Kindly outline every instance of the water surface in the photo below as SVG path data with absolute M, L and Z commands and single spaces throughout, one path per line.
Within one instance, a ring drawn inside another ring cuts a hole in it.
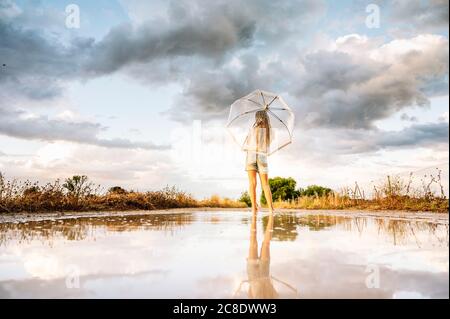
M 294 213 L 278 214 L 271 218 L 265 213 L 253 218 L 249 212 L 198 212 L 128 216 L 88 217 L 0 223 L 0 298 L 413 298 L 449 298 L 449 237 L 448 220 L 429 221 L 374 217 L 328 216 Z

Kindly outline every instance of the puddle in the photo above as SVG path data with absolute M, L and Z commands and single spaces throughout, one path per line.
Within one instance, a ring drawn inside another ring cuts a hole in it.
M 263 214 L 254 221 L 248 212 L 213 212 L 86 217 L 52 220 L 39 220 L 0 223 L 0 298 L 449 298 L 449 236 L 448 222 L 375 217 L 310 215 L 291 213 L 276 214 L 273 218 Z

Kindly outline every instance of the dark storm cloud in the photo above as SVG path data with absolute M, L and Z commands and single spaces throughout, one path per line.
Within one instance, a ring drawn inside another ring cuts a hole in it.
M 133 142 L 126 139 L 103 139 L 98 137 L 99 133 L 106 129 L 99 124 L 88 122 L 78 122 L 55 119 L 50 119 L 44 116 L 32 116 L 24 111 L 16 110 L 11 111 L 4 108 L 0 104 L 0 133 L 9 136 L 19 138 L 47 141 L 56 141 L 61 140 L 107 147 L 135 149 L 136 148 L 161 150 L 168 149 L 168 146 L 149 143 Z
M 101 129 L 100 124 L 83 122 L 75 123 L 39 117 L 23 118 L 26 114 L 16 107 L 28 101 L 45 101 L 62 95 L 65 82 L 114 72 L 124 66 L 186 56 L 196 56 L 206 58 L 216 58 L 237 47 L 246 46 L 252 39 L 254 24 L 251 20 L 247 20 L 238 14 L 221 17 L 218 8 L 215 13 L 206 16 L 200 21 L 190 20 L 179 23 L 170 23 L 160 29 L 148 26 L 144 26 L 134 29 L 129 26 L 116 27 L 102 40 L 96 43 L 91 39 L 75 39 L 66 44 L 51 40 L 38 30 L 29 30 L 0 19 L 0 52 L 2 68 L 0 72 L 0 82 L 2 86 L 0 106 L 1 116 L 0 133 L 11 136 L 28 139 L 53 140 L 64 140 L 110 147 L 160 149 L 168 148 L 148 143 L 137 143 L 122 139 L 105 140 L 97 137 Z
M 58 96 L 62 93 L 64 82 L 70 80 L 85 79 L 115 72 L 123 68 L 142 65 L 146 63 L 155 64 L 164 63 L 171 60 L 175 61 L 174 68 L 179 69 L 176 64 L 190 64 L 190 60 L 177 61 L 180 57 L 219 60 L 229 52 L 249 46 L 253 40 L 256 20 L 233 7 L 223 5 L 221 6 L 209 6 L 208 10 L 203 10 L 200 15 L 179 17 L 175 14 L 171 15 L 173 20 L 165 21 L 151 21 L 139 26 L 133 26 L 126 24 L 115 27 L 102 39 L 97 42 L 88 38 L 79 38 L 68 40 L 64 44 L 37 28 L 27 28 L 17 22 L 17 18 L 10 19 L 0 16 L 0 49 L 1 63 L 6 65 L 0 71 L 0 83 L 11 92 L 32 99 L 45 99 Z M 158 76 L 165 77 L 165 70 L 153 73 L 153 79 L 157 82 Z M 11 2 L 2 0 L 0 4 L 11 12 Z M 143 74 L 154 72 L 151 66 L 140 70 Z M 16 15 L 21 16 L 19 11 Z
M 305 76 L 298 86 L 297 91 L 300 96 L 308 95 L 307 96 L 319 97 L 328 92 L 335 90 L 345 91 L 351 88 L 352 84 L 364 82 L 369 80 L 378 74 L 385 71 L 387 67 L 380 63 L 372 62 L 369 60 L 363 61 L 366 63 L 361 63 L 361 61 L 357 61 L 349 54 L 345 52 L 333 51 L 320 51 L 315 53 L 306 55 L 302 60 L 305 72 Z
M 81 122 L 73 122 L 54 119 L 50 119 L 44 116 L 35 116 L 29 117 L 29 113 L 17 108 L 19 104 L 29 105 L 38 101 L 43 103 L 62 95 L 64 81 L 81 77 L 80 67 L 86 50 L 90 48 L 91 40 L 87 39 L 76 39 L 68 47 L 50 40 L 38 31 L 24 29 L 0 21 L 0 69 L 0 84 L 2 88 L 0 92 L 0 134 L 19 138 L 49 141 L 62 140 L 108 147 L 127 148 L 166 149 L 166 146 L 160 146 L 149 143 L 138 143 L 123 139 L 102 139 L 97 136 L 104 129 L 99 123 Z
M 153 23 L 135 28 L 129 25 L 125 25 L 114 28 L 105 38 L 94 46 L 90 60 L 86 66 L 90 74 L 106 74 L 114 72 L 125 66 L 136 63 L 144 63 L 159 59 L 167 59 L 180 56 L 197 56 L 217 59 L 229 51 L 247 46 L 251 43 L 255 28 L 255 23 L 238 15 L 230 17 L 219 14 L 215 14 L 196 20 L 189 20 L 179 24 L 175 21 L 160 25 L 156 29 Z
M 30 113 L 20 109 L 18 105 L 32 105 L 37 102 L 46 103 L 50 100 L 59 97 L 63 94 L 65 81 L 82 79 L 86 77 L 83 66 L 85 59 L 90 53 L 94 44 L 93 39 L 76 38 L 66 44 L 50 38 L 38 29 L 30 29 L 15 25 L 14 20 L 8 21 L 4 18 L 5 8 L 11 11 L 11 7 L 6 6 L 7 2 L 1 0 L 0 31 L 0 83 L 1 87 L 0 94 L 0 134 L 25 139 L 49 141 L 61 140 L 107 147 L 122 148 L 136 148 L 162 150 L 168 148 L 168 146 L 142 142 L 135 142 L 125 139 L 105 139 L 98 137 L 99 133 L 105 130 L 99 123 L 83 122 L 74 122 L 56 119 L 50 119 L 45 116 L 30 116 Z
M 218 1 L 214 2 L 194 1 L 183 1 L 171 2 L 167 9 L 167 18 L 152 19 L 138 25 L 125 24 L 114 27 L 104 38 L 98 41 L 87 38 L 67 40 L 65 44 L 58 42 L 56 37 L 51 38 L 38 28 L 27 28 L 21 21 L 26 12 L 22 11 L 10 1 L 0 0 L 4 12 L 15 12 L 0 16 L 0 50 L 2 62 L 8 64 L 0 75 L 0 82 L 32 99 L 48 98 L 60 95 L 66 80 L 83 79 L 113 73 L 122 69 L 134 70 L 134 75 L 157 82 L 176 79 L 181 80 L 191 77 L 190 72 L 202 72 L 206 66 L 211 71 L 220 66 L 228 53 L 257 46 L 260 52 L 288 39 L 292 35 L 300 36 L 305 31 L 305 26 L 325 12 L 322 1 L 303 0 L 299 1 L 283 1 L 275 3 L 271 1 Z M 190 64 L 198 66 L 197 70 L 189 69 Z M 212 68 L 208 60 L 214 60 Z M 14 19 L 4 17 L 14 15 Z
M 1 65 L 6 64 L 0 68 L 0 82 L 4 88 L 3 93 L 15 94 L 35 100 L 52 98 L 61 94 L 63 81 L 80 77 L 80 66 L 84 56 L 92 43 L 91 39 L 76 39 L 66 46 L 55 40 L 49 40 L 41 31 L 27 29 L 4 22 L 0 19 L 0 49 Z
M 149 20 L 137 26 L 127 25 L 121 25 L 111 30 L 109 34 L 95 45 L 86 68 L 92 74 L 105 74 L 114 72 L 122 68 L 136 64 L 150 63 L 155 60 L 170 60 L 179 57 L 192 57 L 180 63 L 192 63 L 192 58 L 202 58 L 220 60 L 228 53 L 258 45 L 275 44 L 285 41 L 293 34 L 300 36 L 303 27 L 325 11 L 322 1 L 305 0 L 299 1 L 258 1 L 254 0 L 242 1 L 227 1 L 181 1 L 171 2 L 168 7 L 166 19 Z M 144 68 L 143 72 L 152 71 Z
M 449 140 L 449 123 L 429 123 L 427 124 L 416 124 L 406 128 L 398 132 L 383 132 L 377 139 L 376 143 L 380 148 L 387 147 L 392 147 L 396 148 L 400 147 L 417 146 L 428 146 L 434 144 L 440 144 L 438 143 L 448 144 Z
M 168 112 L 171 117 L 176 120 L 187 122 L 193 119 L 208 119 L 227 118 L 225 113 L 228 109 L 228 106 L 237 98 L 245 95 L 258 88 L 269 87 L 270 77 L 265 80 L 258 75 L 259 65 L 259 60 L 257 56 L 248 54 L 240 58 L 241 67 L 240 71 L 229 67 L 222 67 L 215 70 L 209 70 L 192 74 L 191 78 L 177 102 Z
M 299 79 L 296 94 L 304 107 L 300 113 L 305 127 L 314 127 L 321 126 L 351 128 L 373 128 L 375 121 L 384 119 L 405 108 L 413 106 L 429 106 L 429 97 L 435 96 L 430 92 L 436 92 L 436 96 L 448 93 L 448 40 L 442 37 L 427 36 L 413 38 L 401 43 L 394 41 L 374 51 L 368 51 L 366 54 L 377 54 L 383 58 L 372 58 L 364 56 L 365 52 L 347 54 L 339 51 L 323 52 L 317 52 L 306 55 L 303 61 L 304 72 Z M 399 52 L 399 48 L 414 46 L 419 48 Z
M 258 88 L 280 93 L 288 92 L 296 98 L 290 100 L 297 115 L 297 122 L 304 128 L 326 127 L 337 128 L 373 129 L 375 121 L 384 119 L 403 109 L 413 106 L 428 107 L 430 97 L 448 94 L 448 42 L 445 38 L 432 36 L 409 39 L 402 43 L 391 42 L 384 46 L 367 43 L 368 39 L 359 39 L 363 44 L 355 43 L 355 39 L 348 38 L 340 41 L 338 48 L 327 51 L 321 50 L 303 55 L 299 50 L 297 59 L 279 59 L 263 65 L 257 54 L 234 55 L 239 66 L 227 65 L 215 69 L 207 68 L 191 74 L 190 79 L 178 101 L 169 112 L 173 118 L 183 121 L 189 121 L 195 118 L 200 119 L 223 118 L 228 107 L 236 99 Z M 398 48 L 412 46 L 420 48 L 397 53 Z M 371 58 L 370 54 L 377 54 L 383 58 Z M 367 48 L 360 49 L 364 44 Z
M 99 124 L 87 123 L 76 123 L 57 120 L 51 120 L 43 116 L 33 117 L 28 117 L 26 112 L 17 110 L 9 111 L 3 108 L 0 108 L 1 123 L 0 132 L 10 136 L 26 138 L 32 138 L 36 135 L 45 140 L 51 140 L 66 139 L 70 136 L 73 141 L 82 141 L 96 135 L 102 129 Z
M 414 124 L 397 131 L 385 131 L 378 129 L 373 129 L 317 128 L 298 132 L 294 141 L 294 147 L 290 150 L 292 158 L 305 157 L 327 157 L 331 154 L 335 155 L 347 155 L 371 153 L 386 149 L 405 149 L 415 147 L 433 148 L 442 145 L 448 145 L 449 139 L 449 126 L 448 122 L 436 122 L 438 123 Z

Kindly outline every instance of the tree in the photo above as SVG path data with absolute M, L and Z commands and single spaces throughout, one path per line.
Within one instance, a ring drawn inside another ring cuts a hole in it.
M 269 178 L 269 184 L 272 194 L 273 200 L 280 200 L 282 201 L 294 199 L 299 196 L 299 191 L 295 190 L 296 185 L 296 181 L 291 177 L 287 178 L 279 177 Z M 264 192 L 262 192 L 261 199 L 261 203 L 265 205 L 267 202 L 265 197 Z
M 299 190 L 300 194 L 300 196 L 316 196 L 321 197 L 326 196 L 332 192 L 333 191 L 329 188 L 321 186 L 315 185 L 310 185 L 305 189 L 301 189 Z
M 125 189 L 119 186 L 114 186 L 110 188 L 109 187 L 108 193 L 113 194 L 118 194 L 123 195 L 121 194 L 125 194 L 128 192 Z
M 65 183 L 62 185 L 68 192 L 68 194 L 73 196 L 78 199 L 78 198 L 90 195 L 93 191 L 93 189 L 94 185 L 90 182 L 88 181 L 88 177 L 84 175 L 80 176 L 79 175 L 75 175 L 75 176 L 66 179 Z
M 38 186 L 34 185 L 34 186 L 29 187 L 24 190 L 23 193 L 24 196 L 30 196 L 35 195 L 40 193 L 40 188 Z
M 239 197 L 239 201 L 244 203 L 249 207 L 251 207 L 251 200 L 249 195 L 247 191 L 246 191 L 242 193 L 240 199 Z

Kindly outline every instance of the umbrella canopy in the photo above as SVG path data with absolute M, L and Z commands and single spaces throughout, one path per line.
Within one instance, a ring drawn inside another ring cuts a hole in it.
M 260 90 L 256 90 L 250 94 L 235 101 L 231 106 L 228 121 L 226 126 L 236 143 L 245 151 L 251 151 L 268 155 L 272 154 L 292 142 L 292 136 L 295 116 L 292 110 L 281 97 L 273 93 Z M 259 118 L 267 116 L 269 125 L 261 127 L 257 123 Z M 264 141 L 265 147 L 261 147 L 261 141 Z

